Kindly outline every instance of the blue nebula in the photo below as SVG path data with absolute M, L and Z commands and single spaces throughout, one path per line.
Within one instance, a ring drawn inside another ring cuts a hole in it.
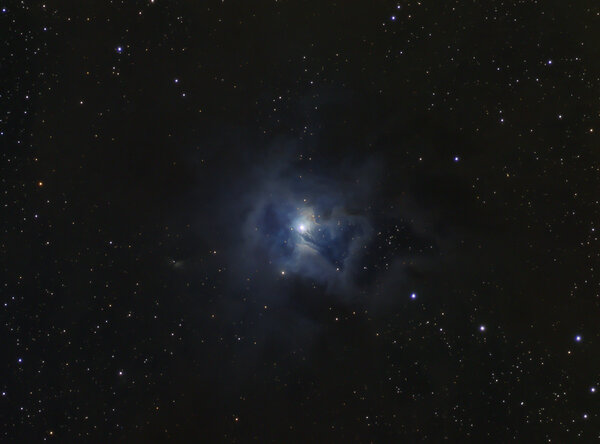
M 299 207 L 286 202 L 278 204 L 270 202 L 259 209 L 256 219 L 256 230 L 260 236 L 260 244 L 268 253 L 269 259 L 279 267 L 294 270 L 307 269 L 309 265 L 300 263 L 300 261 L 310 261 L 315 265 L 320 262 L 324 262 L 339 271 L 344 270 L 348 259 L 353 251 L 353 245 L 360 239 L 366 235 L 368 230 L 362 220 L 339 211 L 326 217 L 314 213 L 310 207 Z

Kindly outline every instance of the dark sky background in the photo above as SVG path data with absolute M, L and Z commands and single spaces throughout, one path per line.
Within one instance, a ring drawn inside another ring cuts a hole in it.
M 1 315 L 0 430 L 2 442 L 441 442 L 591 442 L 600 438 L 600 301 L 599 297 L 600 161 L 600 6 L 585 1 L 229 1 L 7 1 L 0 5 L 0 144 L 2 156 Z

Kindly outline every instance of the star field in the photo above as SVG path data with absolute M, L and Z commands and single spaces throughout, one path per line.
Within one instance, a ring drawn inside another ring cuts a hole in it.
M 597 104 L 600 87 L 600 5 L 575 1 L 442 2 L 222 1 L 113 0 L 105 2 L 0 2 L 1 51 L 0 142 L 2 149 L 1 326 L 0 435 L 2 442 L 463 442 L 594 442 L 600 439 L 600 322 L 600 254 L 597 228 L 600 223 L 600 111 Z

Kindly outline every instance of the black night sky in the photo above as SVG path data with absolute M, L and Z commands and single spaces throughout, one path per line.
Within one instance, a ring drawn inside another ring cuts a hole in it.
M 469 1 L 149 0 L 31 1 L 5 0 L 0 6 L 0 141 L 2 165 L 0 440 L 4 442 L 255 442 L 259 443 L 526 442 L 590 442 L 600 439 L 600 6 L 590 1 Z

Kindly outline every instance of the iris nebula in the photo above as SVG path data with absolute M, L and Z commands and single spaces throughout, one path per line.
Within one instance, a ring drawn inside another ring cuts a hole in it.
M 237 265 L 237 272 L 247 274 L 258 273 L 258 260 L 261 270 L 267 269 L 270 274 L 296 278 L 324 286 L 332 292 L 351 293 L 355 289 L 363 252 L 372 239 L 373 227 L 372 217 L 366 210 L 365 202 L 371 192 L 372 167 L 345 165 L 343 169 L 324 168 L 316 171 L 300 161 L 297 152 L 283 156 L 274 156 L 255 171 L 249 171 L 245 177 L 240 178 L 239 199 L 226 218 L 230 220 L 241 220 L 243 228 L 233 243 L 234 257 L 242 258 Z

